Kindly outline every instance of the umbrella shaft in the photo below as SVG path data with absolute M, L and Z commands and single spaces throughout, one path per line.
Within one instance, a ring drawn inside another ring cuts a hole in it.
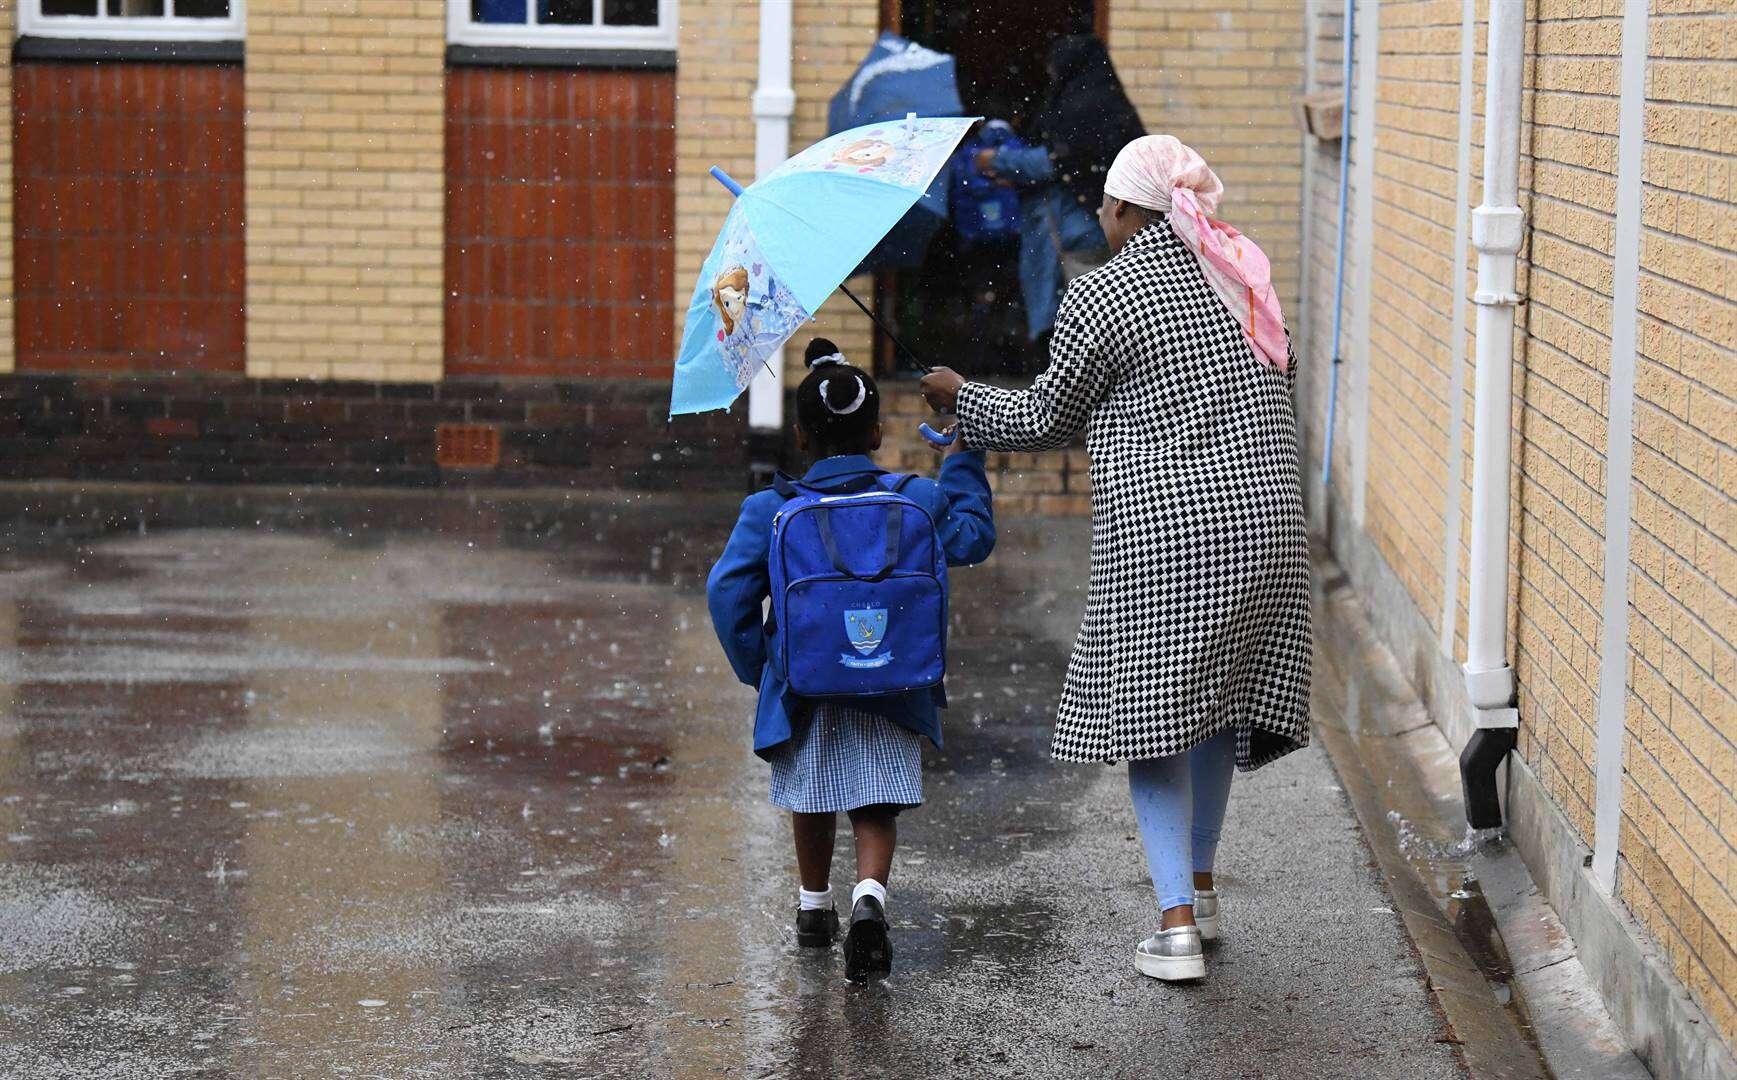
M 903 344 L 887 325 L 844 284 L 840 284 L 840 289 L 857 307 L 865 313 L 893 344 L 898 352 L 902 353 L 916 369 L 923 374 L 929 374 L 931 369 L 918 358 L 913 351 Z

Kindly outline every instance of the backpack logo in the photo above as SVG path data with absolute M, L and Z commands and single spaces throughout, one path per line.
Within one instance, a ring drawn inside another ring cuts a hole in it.
M 870 658 L 883 642 L 887 623 L 887 610 L 882 608 L 848 610 L 844 612 L 844 619 L 849 642 L 860 655 L 842 654 L 839 663 L 852 668 L 877 668 L 885 665 L 893 659 L 890 654 Z

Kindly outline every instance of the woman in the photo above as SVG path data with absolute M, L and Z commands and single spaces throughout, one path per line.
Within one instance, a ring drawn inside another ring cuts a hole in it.
M 1091 34 L 1063 36 L 1052 44 L 1047 63 L 1051 83 L 1045 104 L 1035 123 L 1036 146 L 1017 144 L 979 151 L 974 163 L 984 174 L 1008 180 L 1021 189 L 1020 275 L 1029 335 L 1035 341 L 1053 326 L 1061 291 L 1076 264 L 1088 266 L 1101 262 L 1106 241 L 1094 215 L 1103 193 L 1104 176 L 1119 149 L 1145 132 L 1137 111 L 1126 96 L 1103 42 Z
M 961 437 L 976 450 L 1037 451 L 1066 447 L 1086 427 L 1092 491 L 1093 534 L 1088 602 L 1060 700 L 1051 754 L 1062 762 L 1129 761 L 1130 788 L 1161 910 L 1161 931 L 1136 946 L 1136 969 L 1161 980 L 1203 976 L 1202 939 L 1219 935 L 1217 900 L 1211 870 L 1233 766 L 1249 771 L 1307 744 L 1311 645 L 1309 575 L 1289 349 L 1265 256 L 1235 230 L 1209 219 L 1223 186 L 1196 153 L 1168 135 L 1129 143 L 1108 174 L 1098 216 L 1114 256 L 1107 265 L 1074 281 L 1061 302 L 1047 370 L 1024 392 L 967 382 L 944 367 L 923 379 L 923 391 L 933 408 L 956 411 Z

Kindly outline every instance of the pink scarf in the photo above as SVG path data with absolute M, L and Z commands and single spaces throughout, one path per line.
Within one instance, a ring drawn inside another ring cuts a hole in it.
M 1120 151 L 1106 178 L 1105 195 L 1165 214 L 1174 231 L 1196 257 L 1206 281 L 1244 331 L 1257 358 L 1283 372 L 1288 368 L 1288 348 L 1279 301 L 1272 287 L 1270 262 L 1260 248 L 1236 229 L 1211 217 L 1223 192 L 1223 184 L 1196 151 L 1169 135 L 1139 137 Z

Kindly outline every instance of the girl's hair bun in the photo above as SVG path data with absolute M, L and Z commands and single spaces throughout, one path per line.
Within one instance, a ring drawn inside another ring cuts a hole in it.
M 817 337 L 810 341 L 805 351 L 805 366 L 811 370 L 822 364 L 832 363 L 843 364 L 849 363 L 835 344 L 829 339 Z
M 810 369 L 797 389 L 795 397 L 796 423 L 814 438 L 814 447 L 821 457 L 850 453 L 867 453 L 872 449 L 873 433 L 879 421 L 880 397 L 878 386 L 872 375 L 844 361 L 831 342 L 825 339 L 817 339 L 808 346 Z

